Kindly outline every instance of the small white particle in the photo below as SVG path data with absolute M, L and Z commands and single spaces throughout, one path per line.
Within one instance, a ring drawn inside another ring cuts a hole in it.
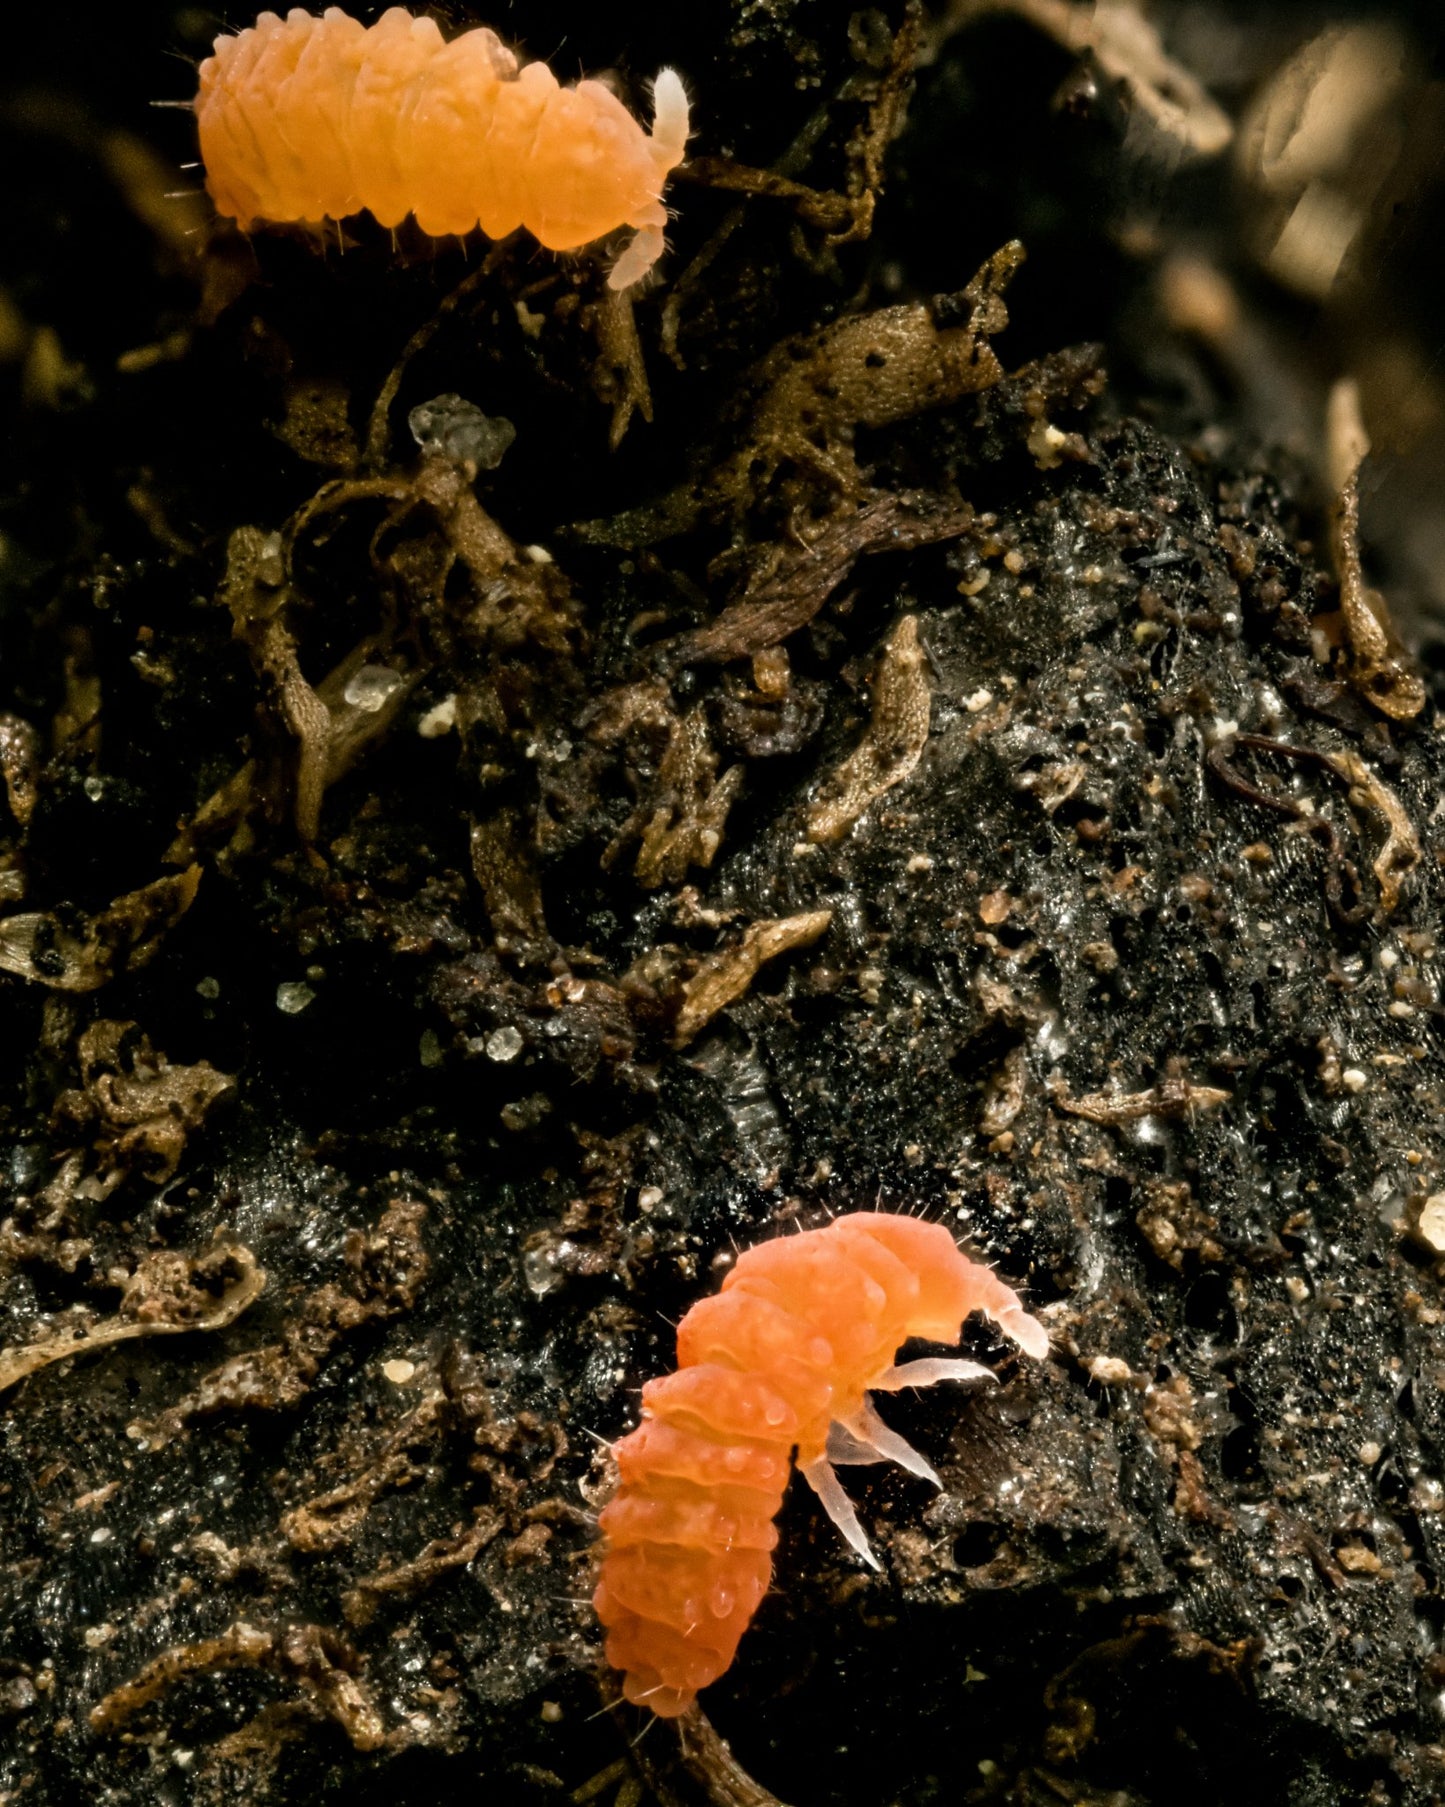
M 456 725 L 457 698 L 454 692 L 442 700 L 424 714 L 418 722 L 417 731 L 422 738 L 437 738 L 447 733 Z
M 504 1063 L 514 1060 L 524 1047 L 524 1038 L 514 1026 L 508 1025 L 493 1031 L 486 1039 L 484 1046 L 486 1056 L 495 1062 Z
M 969 713 L 977 714 L 987 708 L 994 700 L 992 691 L 981 688 L 964 699 L 964 705 Z
M 280 586 L 285 579 L 284 542 L 280 531 L 274 531 L 259 542 L 255 557 L 255 575 L 260 582 L 274 588 Z
M 379 665 L 363 665 L 349 680 L 343 689 L 343 698 L 346 703 L 364 713 L 379 713 L 388 701 L 404 681 L 401 675 L 388 667 Z
M 1341 1074 L 1341 1082 L 1345 1089 L 1352 1093 L 1358 1093 L 1364 1090 L 1368 1083 L 1367 1074 L 1361 1069 L 1357 1067 L 1350 1067 L 1343 1070 Z
M 303 982 L 297 981 L 279 984 L 276 993 L 276 1008 L 284 1014 L 296 1015 L 304 1011 L 314 1000 L 316 994 L 310 986 Z
M 392 1359 L 382 1364 L 382 1372 L 385 1378 L 394 1385 L 404 1385 L 412 1379 L 416 1372 L 416 1366 L 412 1361 L 404 1359 Z

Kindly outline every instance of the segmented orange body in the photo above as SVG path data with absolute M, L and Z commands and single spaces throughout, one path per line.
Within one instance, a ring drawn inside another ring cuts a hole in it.
M 1034 1358 L 1048 1353 L 1047 1333 L 989 1268 L 965 1258 L 943 1227 L 900 1215 L 855 1212 L 814 1231 L 773 1241 L 743 1252 L 716 1295 L 693 1305 L 678 1326 L 678 1370 L 643 1388 L 643 1424 L 616 1445 L 621 1487 L 600 1517 L 606 1547 L 593 1603 L 608 1632 L 606 1658 L 623 1673 L 625 1696 L 663 1716 L 675 1716 L 726 1669 L 769 1584 L 776 1527 L 792 1456 L 849 1542 L 871 1563 L 875 1559 L 831 1464 L 893 1460 L 938 1483 L 930 1466 L 879 1419 L 866 1394 L 949 1379 L 993 1378 L 989 1370 L 969 1362 L 935 1357 L 894 1367 L 894 1352 L 910 1336 L 956 1344 L 964 1318 L 981 1309 Z
M 201 64 L 196 110 L 208 189 L 219 211 L 248 229 L 259 220 L 320 222 L 369 210 L 383 226 L 395 227 L 410 213 L 428 235 L 464 234 L 478 227 L 495 239 L 523 226 L 550 250 L 574 249 L 626 225 L 636 230 L 609 278 L 615 288 L 635 282 L 661 253 L 666 214 L 661 198 L 668 173 L 681 161 L 688 132 L 688 102 L 676 72 L 663 70 L 654 85 L 656 121 L 650 137 L 608 88 L 591 79 L 563 88 L 543 62 L 522 64 L 489 28 L 473 28 L 447 43 L 433 20 L 393 6 L 370 29 L 333 6 L 318 18 L 302 10 L 260 14 L 254 27 L 215 39 L 214 55 Z

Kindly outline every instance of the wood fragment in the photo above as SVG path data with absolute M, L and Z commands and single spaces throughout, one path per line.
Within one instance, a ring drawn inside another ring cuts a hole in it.
M 301 671 L 296 641 L 288 624 L 290 545 L 298 525 L 294 522 L 285 537 L 245 524 L 231 534 L 221 595 L 232 616 L 234 637 L 246 647 L 254 668 L 267 687 L 270 702 L 297 742 L 293 810 L 298 833 L 308 842 L 316 838 L 330 755 L 331 719 L 329 710 Z M 339 485 L 326 485 L 318 496 L 333 496 Z M 307 517 L 317 497 L 296 518 Z M 340 487 L 357 488 L 343 480 Z
M 851 225 L 854 209 L 847 197 L 835 191 L 818 189 L 797 181 L 777 171 L 745 165 L 730 157 L 702 155 L 690 158 L 678 171 L 679 180 L 759 198 L 771 198 L 789 203 L 804 222 L 831 232 L 845 230 Z
M 616 1783 L 619 1790 L 612 1807 L 625 1807 L 640 1800 L 643 1783 L 660 1807 L 682 1807 L 701 1798 L 711 1807 L 787 1807 L 784 1802 L 749 1776 L 696 1701 L 683 1714 L 672 1720 L 656 1721 L 672 1735 L 650 1745 L 631 1735 L 628 1755 L 603 1768 L 573 1791 L 569 1798 L 575 1807 L 587 1807 Z M 634 1717 L 624 1704 L 614 1676 L 606 1674 L 599 1681 L 604 1704 L 630 1733 Z
M 627 1758 L 619 1758 L 610 1763 L 572 1791 L 568 1798 L 577 1807 L 585 1807 L 614 1785 L 619 1786 L 619 1792 L 634 1781 Z
M 924 514 L 907 510 L 901 497 L 884 494 L 859 507 L 846 506 L 827 521 L 816 537 L 707 625 L 687 635 L 665 650 L 680 662 L 722 662 L 759 653 L 797 631 L 815 617 L 861 555 L 872 551 L 909 550 L 966 533 L 975 516 L 970 506 Z
M 405 669 L 385 636 L 375 636 L 358 643 L 316 687 L 316 695 L 327 710 L 326 763 L 323 775 L 323 790 L 333 785 L 352 768 L 364 750 L 392 727 L 415 687 L 420 672 Z M 364 696 L 354 700 L 354 679 L 367 668 L 385 668 L 394 680 L 392 688 L 379 700 Z

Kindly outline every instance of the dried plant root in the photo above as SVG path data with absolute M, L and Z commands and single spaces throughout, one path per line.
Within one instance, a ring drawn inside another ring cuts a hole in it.
M 358 1751 L 378 1750 L 388 1741 L 384 1723 L 363 1682 L 350 1670 L 358 1664 L 354 1654 L 332 1633 L 315 1625 L 296 1625 L 278 1633 L 238 1621 L 217 1636 L 174 1647 L 154 1659 L 131 1681 L 111 1691 L 89 1714 L 90 1730 L 101 1735 L 118 1733 L 134 1715 L 189 1677 L 245 1668 L 266 1670 L 298 1685 L 320 1712 L 337 1721 Z
M 1351 378 L 1336 382 L 1329 399 L 1327 427 L 1331 480 L 1337 496 L 1332 518 L 1332 540 L 1340 588 L 1340 602 L 1352 655 L 1351 679 L 1377 710 L 1394 720 L 1411 720 L 1422 711 L 1427 696 L 1421 676 L 1414 671 L 1393 627 L 1385 597 L 1366 583 L 1359 546 L 1359 471 L 1371 447 L 1360 414 L 1358 387 Z

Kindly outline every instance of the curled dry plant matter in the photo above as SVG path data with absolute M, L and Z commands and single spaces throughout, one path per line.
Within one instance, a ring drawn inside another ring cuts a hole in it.
M 925 655 L 919 643 L 916 619 L 910 615 L 901 620 L 883 650 L 875 680 L 872 715 L 863 739 L 843 763 L 826 778 L 807 815 L 806 832 L 812 842 L 826 844 L 839 840 L 878 798 L 904 781 L 916 766 L 927 742 L 930 722 L 930 694 Z
M 117 898 L 107 908 L 89 915 L 77 911 L 27 912 L 0 919 L 0 969 L 56 990 L 86 993 L 100 988 L 119 973 L 137 969 L 152 960 L 169 930 L 192 905 L 201 877 L 201 866 L 192 863 L 183 874 L 158 879 L 138 890 Z
M 247 1248 L 222 1245 L 198 1258 L 165 1251 L 145 1257 L 125 1282 L 118 1313 L 106 1319 L 86 1318 L 22 1346 L 0 1350 L 0 1392 L 51 1363 L 129 1340 L 218 1330 L 235 1321 L 262 1293 L 267 1277 Z

